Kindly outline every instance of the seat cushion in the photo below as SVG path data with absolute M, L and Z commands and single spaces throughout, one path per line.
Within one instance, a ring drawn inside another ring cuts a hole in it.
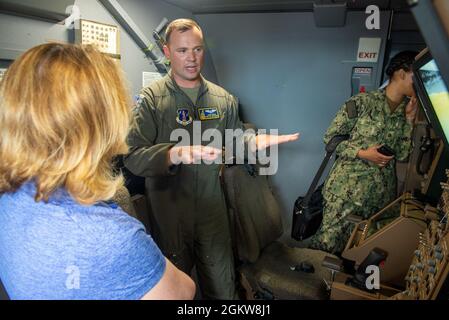
M 286 300 L 324 300 L 329 298 L 324 280 L 330 282 L 331 274 L 329 270 L 321 266 L 323 259 L 327 256 L 336 257 L 322 251 L 303 248 L 293 248 L 276 241 L 264 249 L 259 258 L 254 264 L 246 263 L 239 268 L 239 272 L 245 282 L 244 287 L 251 286 L 253 294 L 258 292 L 258 298 L 267 299 L 272 298 Z M 307 273 L 303 271 L 292 270 L 291 268 L 300 265 L 303 261 L 313 265 L 314 269 L 314 273 Z

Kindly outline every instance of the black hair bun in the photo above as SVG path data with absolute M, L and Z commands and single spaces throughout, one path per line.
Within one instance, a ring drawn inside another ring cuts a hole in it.
M 386 72 L 387 76 L 391 77 L 394 73 L 395 72 L 401 69 L 403 69 L 406 71 L 410 71 L 413 64 L 415 60 L 415 58 L 418 53 L 419 52 L 411 51 L 402 51 L 394 56 L 390 61 L 390 62 L 387 68 L 386 67 Z

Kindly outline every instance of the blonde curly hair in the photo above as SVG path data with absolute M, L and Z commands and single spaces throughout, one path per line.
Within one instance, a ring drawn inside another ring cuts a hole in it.
M 112 161 L 116 155 L 127 153 L 128 149 L 126 142 L 131 116 L 129 96 L 124 85 L 122 72 L 113 60 L 90 46 L 83 46 L 55 43 L 50 43 L 37 46 L 29 50 L 11 65 L 0 85 L 0 194 L 13 192 L 27 182 L 34 182 L 36 186 L 35 201 L 47 200 L 56 189 L 63 187 L 79 203 L 87 205 L 112 198 L 119 186 L 123 185 L 123 176 L 113 172 Z

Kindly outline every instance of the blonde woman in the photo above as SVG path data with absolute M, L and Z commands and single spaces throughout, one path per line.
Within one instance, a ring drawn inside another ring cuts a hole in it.
M 0 85 L 0 277 L 11 299 L 191 299 L 194 294 L 194 283 L 188 276 L 177 269 L 162 255 L 150 236 L 146 234 L 143 225 L 114 205 L 107 202 L 123 183 L 122 175 L 112 173 L 111 163 L 114 156 L 128 152 L 126 141 L 130 119 L 128 95 L 123 85 L 122 75 L 113 61 L 92 48 L 53 43 L 41 45 L 29 50 L 13 63 Z

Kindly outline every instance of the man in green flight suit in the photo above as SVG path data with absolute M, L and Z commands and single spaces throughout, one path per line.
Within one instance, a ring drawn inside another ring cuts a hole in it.
M 130 171 L 137 175 L 146 177 L 146 193 L 151 206 L 152 234 L 165 255 L 179 268 L 189 274 L 195 265 L 203 298 L 210 299 L 236 299 L 234 264 L 226 205 L 219 178 L 221 165 L 217 163 L 207 164 L 201 162 L 213 162 L 222 156 L 222 149 L 208 146 L 202 141 L 195 141 L 195 126 L 201 123 L 201 136 L 206 130 L 211 129 L 224 135 L 225 129 L 243 129 L 238 113 L 238 104 L 235 98 L 222 88 L 204 79 L 200 73 L 203 66 L 204 56 L 203 34 L 197 23 L 189 19 L 179 19 L 170 23 L 166 30 L 166 43 L 164 53 L 171 63 L 171 72 L 162 79 L 143 89 L 134 116 L 134 124 L 129 136 L 130 152 L 125 158 L 124 163 Z M 258 150 L 278 144 L 298 139 L 298 134 L 279 136 L 261 135 L 251 136 Z M 180 129 L 194 139 L 187 145 L 177 145 Z
M 376 213 L 395 198 L 396 192 L 395 160 L 403 161 L 407 159 L 411 150 L 411 138 L 414 120 L 417 110 L 417 102 L 413 86 L 413 74 L 411 69 L 416 52 L 404 51 L 393 57 L 386 72 L 391 79 L 386 89 L 355 95 L 340 110 L 325 134 L 324 142 L 328 143 L 333 136 L 349 134 L 350 138 L 339 145 L 336 151 L 338 157 L 324 186 L 323 191 L 324 202 L 323 221 L 320 230 L 311 238 L 310 247 L 338 254 L 343 251 L 351 233 L 350 222 L 344 220 L 347 216 L 353 214 L 358 215 L 366 219 Z M 378 152 L 378 148 L 384 145 L 394 150 L 395 156 L 387 156 Z

